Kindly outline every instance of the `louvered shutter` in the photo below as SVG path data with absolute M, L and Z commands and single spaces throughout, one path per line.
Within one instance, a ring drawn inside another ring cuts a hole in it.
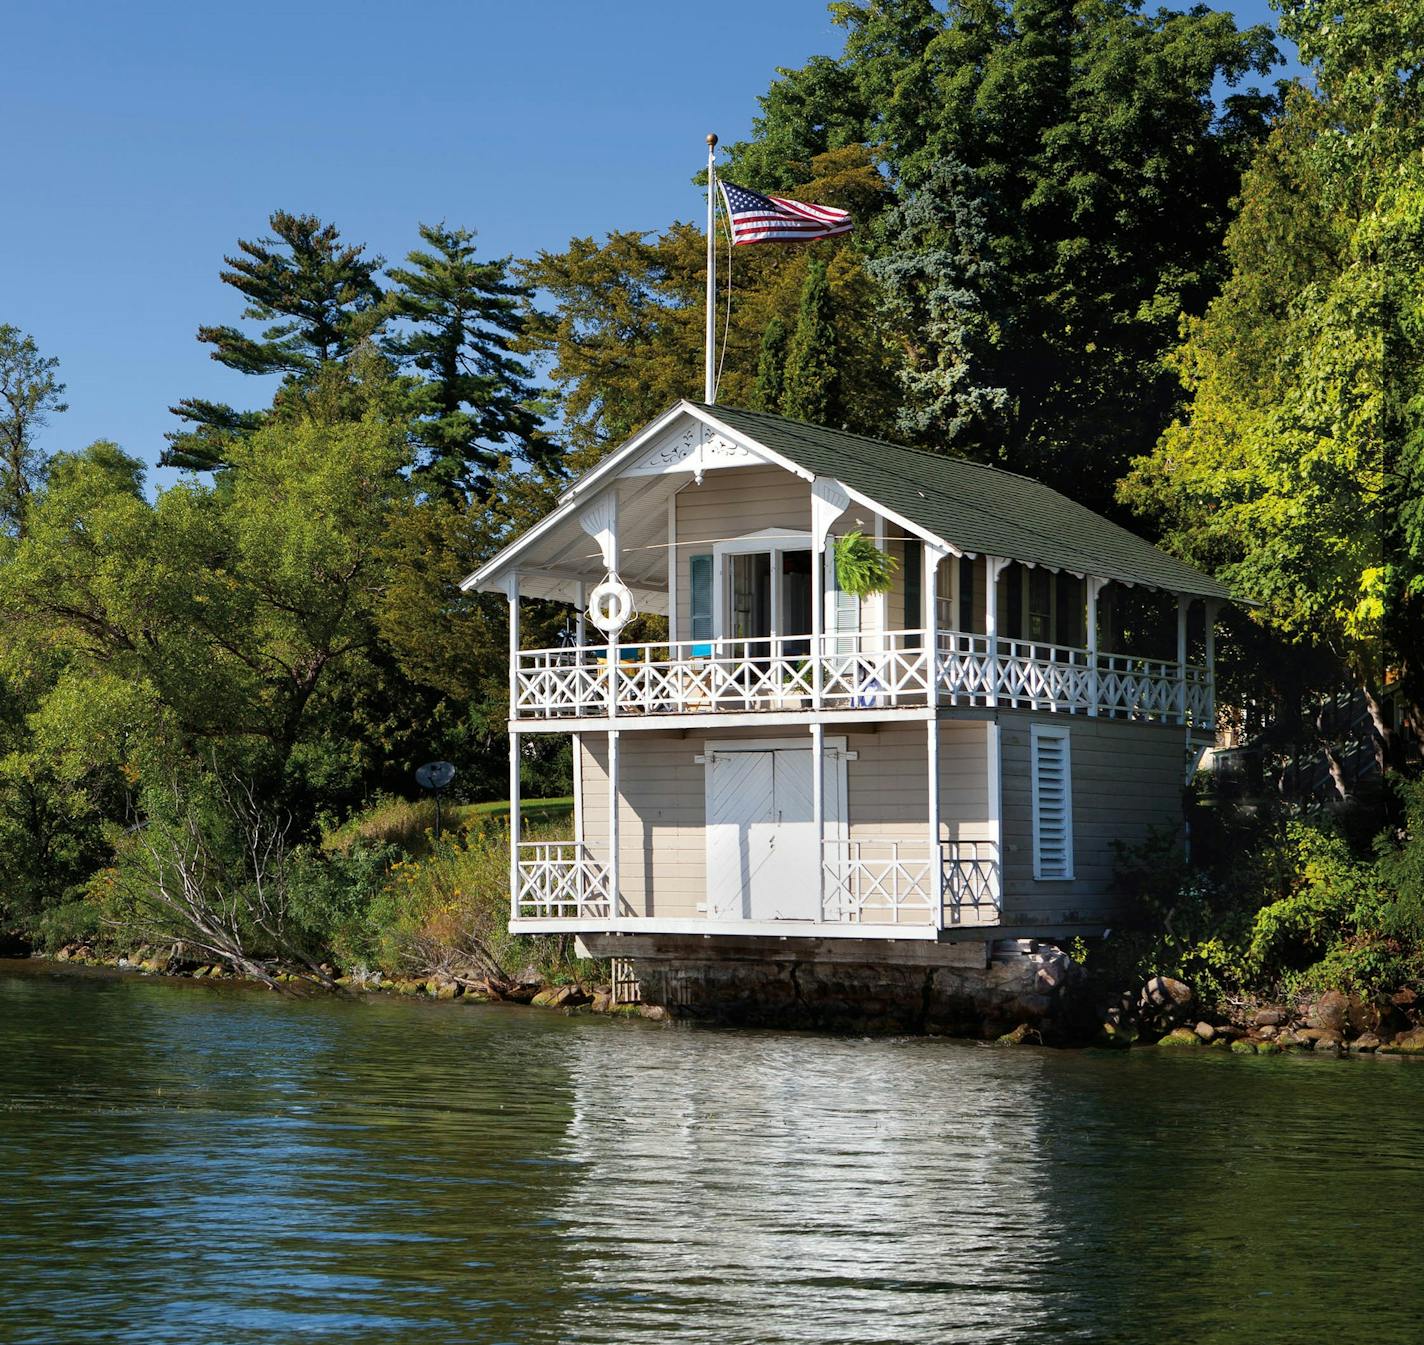
M 829 632 L 841 636 L 853 636 L 859 634 L 861 627 L 861 599 L 840 589 L 835 570 L 833 549 L 828 547 L 826 552 L 827 580 L 831 593 Z M 856 653 L 859 643 L 855 638 L 836 641 L 835 652 L 845 654 Z
M 1069 734 L 1068 729 L 1035 724 L 1031 730 L 1031 750 L 1034 877 L 1039 880 L 1070 880 L 1073 875 L 1071 772 Z
M 714 633 L 713 610 L 713 556 L 708 553 L 689 557 L 690 600 L 690 637 L 694 642 L 712 641 Z

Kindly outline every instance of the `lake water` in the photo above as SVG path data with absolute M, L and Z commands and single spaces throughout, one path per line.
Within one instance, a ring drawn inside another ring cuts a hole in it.
M 681 1028 L 501 1007 L 319 999 L 297 1002 L 242 988 L 12 972 L 0 974 L 0 1336 L 5 1342 L 600 1342 L 1192 1342 L 1413 1342 L 1424 1339 L 1424 1295 L 1414 1258 L 1424 1175 L 1424 1065 L 1407 1061 L 1240 1058 L 1204 1052 L 1060 1053 L 932 1040 L 856 1040 Z

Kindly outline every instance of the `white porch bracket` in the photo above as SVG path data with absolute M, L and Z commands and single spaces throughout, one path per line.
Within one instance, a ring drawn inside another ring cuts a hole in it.
M 618 566 L 618 499 L 614 490 L 610 488 L 579 513 L 578 520 L 582 529 L 597 542 L 605 568 L 610 573 L 616 573 Z

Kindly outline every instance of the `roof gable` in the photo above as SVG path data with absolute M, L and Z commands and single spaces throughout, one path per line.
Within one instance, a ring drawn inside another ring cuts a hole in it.
M 670 408 L 568 488 L 558 509 L 500 552 L 465 581 L 463 587 L 493 588 L 535 541 L 582 511 L 608 484 L 631 477 L 647 477 L 762 462 L 779 466 L 809 480 L 824 476 L 838 481 L 867 503 L 909 524 L 913 530 L 955 552 L 993 556 L 1132 584 L 1221 599 L 1233 597 L 1226 586 L 1040 482 L 1024 476 L 956 458 L 758 412 L 684 401 Z

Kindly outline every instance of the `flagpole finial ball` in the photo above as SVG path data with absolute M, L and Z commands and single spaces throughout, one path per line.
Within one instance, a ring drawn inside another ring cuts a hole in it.
M 710 148 L 714 148 L 718 143 L 718 136 L 714 133 L 709 133 L 706 137 L 706 142 Z

